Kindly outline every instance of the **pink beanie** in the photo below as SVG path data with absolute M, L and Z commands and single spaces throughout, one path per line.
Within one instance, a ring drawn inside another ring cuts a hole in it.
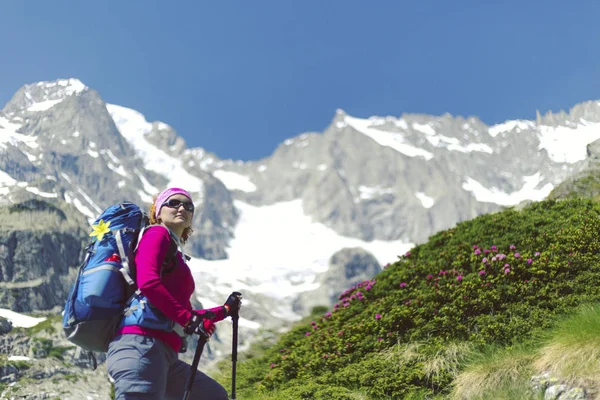
M 159 214 L 162 207 L 168 200 L 172 196 L 176 194 L 181 194 L 187 197 L 191 201 L 193 202 L 190 194 L 186 190 L 179 188 L 168 188 L 161 192 L 158 196 L 155 202 L 155 217 L 158 219 Z

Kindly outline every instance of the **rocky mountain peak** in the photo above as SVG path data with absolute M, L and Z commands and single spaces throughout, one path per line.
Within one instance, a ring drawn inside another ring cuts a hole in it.
M 178 135 L 172 127 L 160 121 L 151 122 L 151 130 L 145 134 L 146 140 L 150 143 L 170 154 L 175 156 L 180 154 L 187 149 L 186 143 L 184 139 Z
M 71 78 L 69 79 L 61 79 L 53 81 L 44 81 L 25 85 L 18 90 L 3 110 L 8 114 L 22 112 L 35 112 L 47 110 L 71 96 L 77 96 L 89 89 L 78 79 Z

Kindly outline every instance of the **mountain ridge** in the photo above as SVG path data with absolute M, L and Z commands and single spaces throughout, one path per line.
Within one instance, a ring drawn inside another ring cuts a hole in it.
M 198 210 L 194 223 L 195 234 L 186 249 L 196 260 L 197 268 L 207 274 L 208 283 L 202 285 L 205 302 L 215 301 L 236 283 L 251 282 L 260 287 L 261 279 L 276 286 L 291 278 L 297 284 L 289 296 L 299 296 L 298 288 L 314 289 L 319 286 L 317 276 L 327 270 L 329 257 L 343 248 L 360 247 L 372 253 L 382 266 L 414 244 L 425 241 L 431 234 L 465 220 L 523 202 L 542 199 L 558 184 L 585 167 L 586 145 L 597 139 L 596 125 L 600 120 L 600 102 L 594 101 L 579 103 L 566 112 L 538 114 L 536 121 L 516 120 L 488 126 L 476 117 L 444 115 L 403 114 L 399 117 L 356 118 L 339 109 L 322 132 L 306 132 L 281 142 L 269 157 L 254 161 L 224 160 L 200 147 L 190 148 L 171 126 L 161 121 L 148 122 L 143 114 L 128 108 L 104 102 L 100 95 L 77 79 L 64 79 L 52 82 L 39 82 L 21 87 L 0 113 L 0 201 L 7 204 L 38 197 L 70 203 L 91 221 L 105 206 L 126 199 L 146 204 L 165 186 L 180 185 L 191 190 Z M 278 238 L 261 231 L 260 225 L 270 226 L 281 237 L 295 238 L 297 247 L 281 245 Z M 304 261 L 291 267 L 280 264 L 277 246 L 286 248 L 290 257 Z M 285 209 L 302 228 L 277 223 L 276 219 L 289 218 L 280 212 Z M 318 236 L 332 242 L 323 246 L 306 238 Z M 289 297 L 280 304 L 289 311 L 297 299 Z M 212 269 L 226 269 L 229 282 Z M 312 258 L 305 255 L 318 246 L 319 254 Z M 258 245 L 264 236 L 273 242 Z M 258 225 L 243 227 L 244 220 Z M 295 230 L 307 236 L 294 235 Z

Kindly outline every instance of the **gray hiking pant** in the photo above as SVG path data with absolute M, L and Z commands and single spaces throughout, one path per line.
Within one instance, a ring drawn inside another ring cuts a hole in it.
M 188 377 L 192 371 L 190 365 L 178 359 L 177 353 L 171 348 L 159 340 L 141 335 L 125 334 L 117 337 L 110 343 L 107 355 L 107 365 L 108 373 L 115 382 L 115 400 L 181 400 L 184 394 Z M 191 392 L 190 400 L 228 400 L 228 394 L 222 386 L 204 373 L 197 370 Z

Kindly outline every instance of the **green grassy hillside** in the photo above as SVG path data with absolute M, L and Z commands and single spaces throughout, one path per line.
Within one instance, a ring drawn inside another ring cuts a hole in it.
M 374 278 L 347 290 L 332 310 L 321 310 L 272 343 L 264 343 L 239 359 L 237 379 L 239 399 L 415 399 L 461 397 L 477 398 L 464 395 L 470 376 L 482 362 L 489 369 L 499 371 L 507 361 L 513 374 L 502 375 L 507 379 L 522 382 L 535 372 L 543 335 L 582 304 L 600 301 L 600 204 L 587 200 L 547 201 L 533 204 L 520 211 L 510 210 L 482 216 L 432 236 L 428 242 L 412 249 Z M 230 383 L 230 362 L 223 362 L 220 380 L 227 388 Z

